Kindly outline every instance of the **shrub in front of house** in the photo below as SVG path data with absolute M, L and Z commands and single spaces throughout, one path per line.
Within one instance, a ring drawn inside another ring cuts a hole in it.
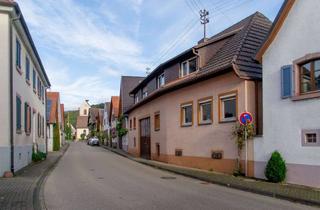
M 38 153 L 32 153 L 32 161 L 37 162 L 41 161 L 46 159 L 47 156 L 46 153 L 40 152 L 36 152 Z
M 284 181 L 286 177 L 287 167 L 286 169 L 286 164 L 280 153 L 278 151 L 274 151 L 271 156 L 271 157 L 268 162 L 265 171 L 265 175 L 267 179 L 271 182 L 277 183 L 280 182 Z

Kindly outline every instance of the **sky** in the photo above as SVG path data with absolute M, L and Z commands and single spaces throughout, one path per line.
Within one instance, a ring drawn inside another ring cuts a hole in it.
M 207 26 L 207 36 L 209 37 L 215 34 L 257 11 L 262 13 L 273 21 L 284 0 L 17 0 L 24 16 L 51 83 L 50 91 L 59 91 L 61 96 L 61 102 L 65 104 L 66 110 L 76 110 L 84 100 L 88 99 L 90 104 L 94 104 L 109 101 L 112 95 L 119 95 L 120 80 L 121 75 L 132 76 L 146 76 L 146 68 L 152 70 L 161 63 L 195 45 L 203 36 L 203 27 L 200 23 L 199 16 L 199 10 L 204 8 L 209 11 L 209 22 Z

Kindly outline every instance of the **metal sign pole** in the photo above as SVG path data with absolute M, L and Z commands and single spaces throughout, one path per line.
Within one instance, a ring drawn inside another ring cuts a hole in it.
M 245 176 L 247 176 L 247 166 L 248 154 L 248 150 L 247 135 L 247 125 L 245 125 L 245 136 L 244 140 L 245 140 L 246 149 L 245 164 Z

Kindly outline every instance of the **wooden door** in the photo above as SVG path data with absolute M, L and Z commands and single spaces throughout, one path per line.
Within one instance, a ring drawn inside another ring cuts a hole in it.
M 140 121 L 140 155 L 142 158 L 149 159 L 151 158 L 151 146 L 150 129 L 150 118 L 146 118 L 141 120 Z

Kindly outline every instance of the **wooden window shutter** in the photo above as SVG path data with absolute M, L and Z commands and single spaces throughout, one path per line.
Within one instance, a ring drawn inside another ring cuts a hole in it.
M 287 65 L 282 67 L 281 68 L 281 97 L 284 98 L 288 98 L 292 96 L 293 94 L 293 74 L 292 65 Z

